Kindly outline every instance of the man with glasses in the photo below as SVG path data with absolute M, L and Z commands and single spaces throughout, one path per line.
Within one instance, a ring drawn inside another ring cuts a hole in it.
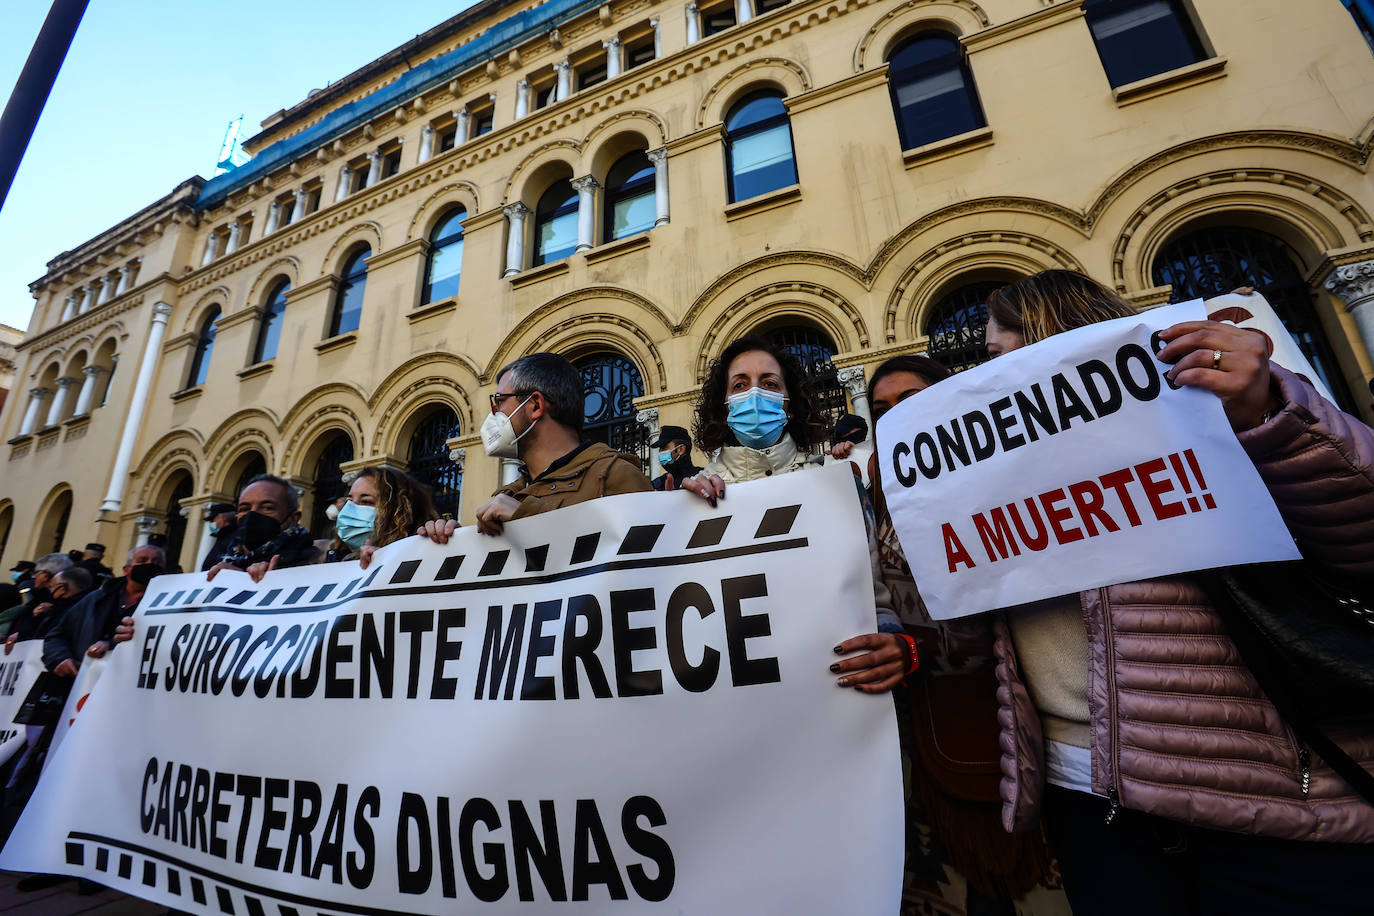
M 5 645 L 4 653 L 9 654 L 16 643 L 20 641 L 44 637 L 55 621 L 60 619 L 93 585 L 93 579 L 87 570 L 77 565 L 55 573 L 48 587 L 49 600 L 32 605 L 25 605 L 15 619 Z
M 499 489 L 476 513 L 478 531 L 487 534 L 500 534 L 506 521 L 543 513 L 603 496 L 652 490 L 635 456 L 616 452 L 603 444 L 583 440 L 584 396 L 579 372 L 566 358 L 550 353 L 535 353 L 513 361 L 498 372 L 496 392 L 489 396 L 491 413 L 480 429 L 484 448 L 490 457 L 516 459 L 522 463 L 520 479 Z M 452 520 L 429 521 L 418 533 L 443 544 L 459 525 Z

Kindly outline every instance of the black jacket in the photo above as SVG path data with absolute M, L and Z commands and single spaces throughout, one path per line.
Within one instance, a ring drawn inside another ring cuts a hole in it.
M 85 594 L 75 603 L 52 625 L 44 639 L 42 660 L 47 670 L 51 671 L 67 658 L 80 665 L 88 648 L 99 641 L 112 641 L 114 631 L 122 618 L 133 612 L 136 604 L 121 610 L 121 603 L 127 579 L 121 578 L 106 580 L 97 588 Z
M 224 528 L 216 531 L 212 536 L 212 544 L 201 566 L 201 571 L 207 571 L 216 564 L 227 551 L 232 540 L 238 529 L 237 522 L 233 522 Z
M 653 479 L 654 490 L 663 491 L 667 474 L 672 474 L 675 487 L 680 487 L 683 481 L 699 473 L 701 468 L 692 464 L 689 453 L 680 460 L 669 465 L 665 469 L 665 474 Z
M 14 619 L 10 632 L 17 635 L 19 641 L 44 637 L 53 626 L 81 596 L 65 598 L 46 598 L 42 601 L 32 601 L 26 604 Z M 52 607 L 40 615 L 35 615 L 34 607 L 45 602 L 51 603 Z

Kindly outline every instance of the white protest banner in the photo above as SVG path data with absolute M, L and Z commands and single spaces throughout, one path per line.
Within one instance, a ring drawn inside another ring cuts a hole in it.
M 1298 557 L 1298 552 L 1272 500 L 1228 424 L 1218 397 L 1199 389 L 1174 387 L 1154 353 L 1163 347 L 1151 335 L 1178 322 L 1204 318 L 1200 299 L 1055 335 L 964 372 L 898 404 L 879 421 L 878 437 L 882 483 L 900 541 L 932 616 L 948 619 L 1105 585 L 1197 569 Z
M 79 669 L 61 716 L 56 725 L 44 762 L 44 772 L 51 763 L 78 715 L 84 707 L 96 683 L 105 669 L 107 657 L 97 658 L 86 657 Z
M 43 640 L 35 639 L 16 643 L 9 654 L 0 656 L 0 764 L 6 762 L 25 745 L 26 728 L 12 722 L 44 668 L 41 659 Z
M 500 539 L 463 529 L 444 547 L 414 537 L 380 550 L 367 572 L 350 562 L 276 571 L 256 585 L 243 573 L 159 577 L 140 605 L 134 641 L 118 647 L 0 857 L 2 869 L 74 874 L 193 913 L 286 916 L 422 913 L 895 913 L 899 906 L 903 843 L 899 755 L 891 700 L 835 687 L 833 645 L 875 627 L 866 540 L 850 471 L 840 466 L 734 487 L 716 510 L 688 494 L 645 493 L 607 498 L 509 524 Z
M 1334 398 L 1324 380 L 1301 351 L 1296 341 L 1264 297 L 1258 292 L 1244 295 L 1233 293 L 1206 300 L 1207 317 L 1215 321 L 1231 323 L 1261 333 L 1266 339 L 1271 360 L 1279 365 L 1308 379 L 1323 397 L 1334 402 Z

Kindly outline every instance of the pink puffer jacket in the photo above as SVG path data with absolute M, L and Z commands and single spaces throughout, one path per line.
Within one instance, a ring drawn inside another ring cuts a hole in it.
M 1253 679 L 1200 586 L 1185 576 L 1136 582 L 1080 593 L 1090 646 L 1089 697 L 1094 790 L 1122 806 L 1202 826 L 1274 837 L 1334 842 L 1374 842 L 1374 810 L 1318 758 L 1301 747 Z M 1336 409 L 1300 377 L 1274 366 L 1273 374 L 1286 406 L 1271 422 L 1238 435 L 1306 556 L 1349 574 L 1374 577 L 1374 430 Z M 1044 778 L 1040 722 L 1020 676 L 1010 633 L 1001 619 L 995 624 L 1001 730 L 1003 821 L 1008 830 L 1026 830 L 1037 822 Z M 1350 756 L 1374 772 L 1374 732 L 1333 735 Z

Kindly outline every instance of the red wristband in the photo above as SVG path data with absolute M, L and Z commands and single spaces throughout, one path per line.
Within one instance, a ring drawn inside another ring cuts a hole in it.
M 916 641 L 910 636 L 905 633 L 895 633 L 894 635 L 905 642 L 907 647 L 908 667 L 903 676 L 908 676 L 917 670 L 920 664 L 917 645 Z

